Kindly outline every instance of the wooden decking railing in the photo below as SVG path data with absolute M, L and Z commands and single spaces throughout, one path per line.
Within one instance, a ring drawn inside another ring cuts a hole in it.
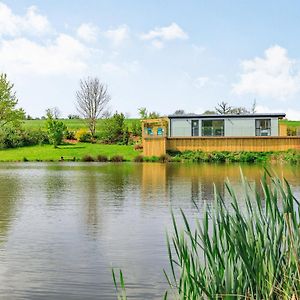
M 144 156 L 159 156 L 166 153 L 167 150 L 180 151 L 192 150 L 193 151 L 199 150 L 207 152 L 216 151 L 253 151 L 257 152 L 272 151 L 285 151 L 291 149 L 300 150 L 300 137 L 290 137 L 286 136 L 270 137 L 177 137 L 151 136 L 144 136 L 143 138 Z

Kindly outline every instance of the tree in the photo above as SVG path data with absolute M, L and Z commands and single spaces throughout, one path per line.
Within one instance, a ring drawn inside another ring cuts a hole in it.
M 75 114 L 69 114 L 68 117 L 68 119 L 80 119 L 80 116 Z
M 155 119 L 160 117 L 159 113 L 155 112 L 156 111 L 150 112 L 149 113 L 145 107 L 143 107 L 138 109 L 139 113 L 141 119 Z
M 227 114 L 231 113 L 232 108 L 227 102 L 221 101 L 223 102 L 219 103 L 218 104 L 215 108 L 216 112 L 220 114 Z
M 257 107 L 256 99 L 254 99 L 251 109 L 251 113 L 254 113 L 252 114 L 256 113 L 256 105 Z
M 235 107 L 231 109 L 229 113 L 234 114 L 249 114 L 250 112 L 246 107 L 242 107 L 242 106 L 240 107 Z
M 55 111 L 52 109 L 48 109 L 46 110 L 47 122 L 47 128 L 49 140 L 54 146 L 54 148 L 57 148 L 58 145 L 62 143 L 64 135 L 65 132 L 67 128 L 63 122 L 58 120 L 55 116 Z
M 212 115 L 217 114 L 216 111 L 212 110 L 207 110 L 205 111 L 204 111 L 203 115 Z
M 16 125 L 20 124 L 25 117 L 25 113 L 23 109 L 19 108 L 20 109 L 16 108 L 18 101 L 16 94 L 13 90 L 14 86 L 12 83 L 10 83 L 8 79 L 6 74 L 1 74 L 0 77 L 0 128 L 10 123 Z
M 77 109 L 81 116 L 87 121 L 90 132 L 93 138 L 95 136 L 97 120 L 102 117 L 106 107 L 109 102 L 111 98 L 108 92 L 106 84 L 101 83 L 97 77 L 93 78 L 89 77 L 86 79 L 80 80 L 80 89 L 76 93 L 77 105 Z
M 179 109 L 175 111 L 174 114 L 175 115 L 185 115 L 186 114 L 184 110 L 183 109 Z
M 123 113 L 114 112 L 116 113 L 111 117 L 104 120 L 101 132 L 101 138 L 103 142 L 111 144 L 111 143 L 115 143 L 128 144 L 129 137 L 129 133 L 127 125 L 125 123 L 125 117 Z

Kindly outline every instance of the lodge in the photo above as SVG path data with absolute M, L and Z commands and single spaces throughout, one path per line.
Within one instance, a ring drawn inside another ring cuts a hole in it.
M 219 114 L 209 115 L 198 115 L 194 114 L 180 115 L 171 115 L 163 118 L 142 120 L 142 127 L 143 151 L 145 156 L 159 156 L 168 152 L 166 151 L 184 151 L 189 150 L 196 151 L 196 150 L 207 151 L 283 151 L 291 149 L 300 149 L 300 137 L 295 137 L 287 136 L 287 126 L 278 122 L 285 117 L 285 113 L 256 113 L 254 114 L 229 114 L 223 115 Z

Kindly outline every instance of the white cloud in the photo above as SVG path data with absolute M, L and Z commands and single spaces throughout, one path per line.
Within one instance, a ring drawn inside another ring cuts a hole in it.
M 0 3 L 0 36 L 10 36 L 14 37 L 19 36 L 22 34 L 35 35 L 40 35 L 45 34 L 51 32 L 51 27 L 48 20 L 46 16 L 39 14 L 37 8 L 34 6 L 29 7 L 25 15 L 23 16 L 15 15 L 8 6 L 1 2 Z
M 153 30 L 149 31 L 148 33 L 144 34 L 141 35 L 141 39 L 146 40 L 150 40 L 157 39 L 166 40 L 183 39 L 187 39 L 188 35 L 183 31 L 183 29 L 173 22 L 171 25 L 164 27 L 157 27 Z
M 39 44 L 24 38 L 17 38 L 0 42 L 0 69 L 6 72 L 17 74 L 32 74 L 32 73 L 41 75 L 64 74 L 70 74 L 82 71 L 87 68 L 86 61 L 91 51 L 78 41 L 69 35 L 59 34 L 55 40 L 46 44 Z
M 77 30 L 77 36 L 82 40 L 88 42 L 95 42 L 97 39 L 99 32 L 99 31 L 98 27 L 97 27 L 92 24 L 88 23 L 84 23 L 80 25 Z
M 265 51 L 265 57 L 261 58 L 257 57 L 251 60 L 244 60 L 241 65 L 244 72 L 240 76 L 240 81 L 233 85 L 233 92 L 239 95 L 248 94 L 252 94 L 264 97 L 270 97 L 270 98 L 283 100 L 293 96 L 299 92 L 300 88 L 300 73 L 297 69 L 297 62 L 294 60 L 288 57 L 286 49 L 276 45 L 269 48 Z
M 114 46 L 118 46 L 122 44 L 123 42 L 129 38 L 129 28 L 128 26 L 124 24 L 115 29 L 111 29 L 104 32 L 104 36 L 111 40 Z
M 147 40 L 151 41 L 153 46 L 159 49 L 163 48 L 165 40 L 166 41 L 167 41 L 179 39 L 184 40 L 184 39 L 188 39 L 188 36 L 186 32 L 179 26 L 175 23 L 174 22 L 170 25 L 165 27 L 156 27 L 155 29 L 151 30 L 147 33 L 140 35 L 141 40 Z

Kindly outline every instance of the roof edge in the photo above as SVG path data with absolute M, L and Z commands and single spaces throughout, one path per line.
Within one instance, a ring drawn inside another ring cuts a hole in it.
M 265 117 L 274 117 L 283 118 L 287 115 L 284 113 L 256 113 L 254 114 L 214 114 L 206 115 L 202 114 L 196 115 L 191 114 L 185 115 L 168 115 L 169 120 L 170 119 L 183 118 L 198 118 L 202 119 L 207 118 L 218 118 L 216 119 L 223 118 L 246 118 Z

